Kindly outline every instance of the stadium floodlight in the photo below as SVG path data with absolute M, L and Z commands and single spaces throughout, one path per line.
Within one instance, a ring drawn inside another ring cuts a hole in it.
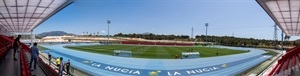
M 107 36 L 108 40 L 108 44 L 109 42 L 109 24 L 112 22 L 109 20 L 107 20 L 108 28 L 108 32 L 107 30 L 108 34 Z
M 208 28 L 207 30 L 208 24 L 209 23 L 205 23 L 206 29 L 206 36 L 205 40 L 207 43 L 207 32 Z

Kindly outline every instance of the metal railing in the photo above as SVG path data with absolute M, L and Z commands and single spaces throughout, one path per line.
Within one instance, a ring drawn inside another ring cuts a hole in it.
M 49 59 L 47 55 L 48 54 L 42 53 L 40 51 L 40 59 L 41 57 L 46 64 L 47 62 L 47 66 L 48 65 L 54 68 L 54 69 L 58 69 L 58 67 L 56 65 L 55 61 L 57 57 L 53 56 L 51 58 L 51 65 L 49 65 L 49 60 L 47 59 Z M 87 73 L 83 71 L 82 71 L 75 67 L 71 65 L 70 66 L 70 70 L 69 71 L 72 76 L 89 76 L 91 75 Z M 65 75 L 67 72 L 65 69 L 64 71 Z
M 276 54 L 276 59 L 272 61 L 268 67 L 267 68 L 266 67 L 264 71 L 263 69 L 262 73 L 261 71 L 258 76 L 264 76 L 268 74 L 269 74 L 270 71 L 276 66 L 277 62 L 275 61 L 278 61 L 282 55 L 283 54 L 278 54 L 277 56 Z

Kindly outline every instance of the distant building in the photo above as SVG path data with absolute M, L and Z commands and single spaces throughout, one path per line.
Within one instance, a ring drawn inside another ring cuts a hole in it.
M 73 38 L 75 36 L 47 36 L 45 37 L 44 37 L 39 41 L 44 42 L 68 42 L 69 37 L 70 38 Z

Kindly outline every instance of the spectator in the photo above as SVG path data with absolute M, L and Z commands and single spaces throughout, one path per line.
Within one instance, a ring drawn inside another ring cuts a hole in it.
M 39 54 L 37 46 L 37 43 L 33 43 L 35 44 L 30 48 L 31 55 L 30 68 L 31 69 L 32 62 L 34 61 L 34 69 L 36 69 L 37 58 Z
M 64 66 L 63 59 L 64 58 L 60 57 L 60 65 L 58 71 L 59 71 L 58 74 L 59 76 L 63 76 L 63 70 Z
M 56 60 L 56 65 L 59 69 L 60 65 L 60 58 L 59 56 Z
M 49 65 L 51 65 L 51 61 L 52 57 L 50 53 L 48 53 L 48 55 Z
M 66 69 L 67 75 L 71 75 L 69 70 L 70 68 L 70 64 L 71 66 L 70 61 L 70 59 L 68 59 L 68 61 L 66 63 Z
M 18 35 L 16 39 L 15 38 L 13 46 L 14 52 L 13 56 L 14 54 L 14 60 L 16 61 L 17 60 L 15 56 L 16 52 L 19 48 L 20 44 L 20 41 L 21 35 Z
M 177 55 L 175 55 L 175 59 L 179 59 L 179 56 Z

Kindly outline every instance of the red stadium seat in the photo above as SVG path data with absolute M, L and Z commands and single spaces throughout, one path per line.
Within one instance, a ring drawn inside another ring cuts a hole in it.
M 300 64 L 296 64 L 300 61 L 299 58 L 300 60 L 300 54 L 299 49 L 300 51 L 300 46 L 296 46 L 298 47 L 295 47 L 287 51 L 287 53 L 281 57 L 282 58 L 278 60 L 278 63 L 272 70 L 269 74 L 269 76 L 278 75 L 286 75 L 284 76 L 292 75 L 290 74 L 292 69 L 295 70 L 296 68 L 300 70 L 299 65 Z
M 121 44 L 129 44 L 142 45 L 163 45 L 176 46 L 192 46 L 195 44 L 191 43 L 182 43 L 168 42 L 152 42 L 138 41 L 122 41 Z
M 26 76 L 26 72 L 24 71 L 22 71 L 22 75 L 20 76 Z

